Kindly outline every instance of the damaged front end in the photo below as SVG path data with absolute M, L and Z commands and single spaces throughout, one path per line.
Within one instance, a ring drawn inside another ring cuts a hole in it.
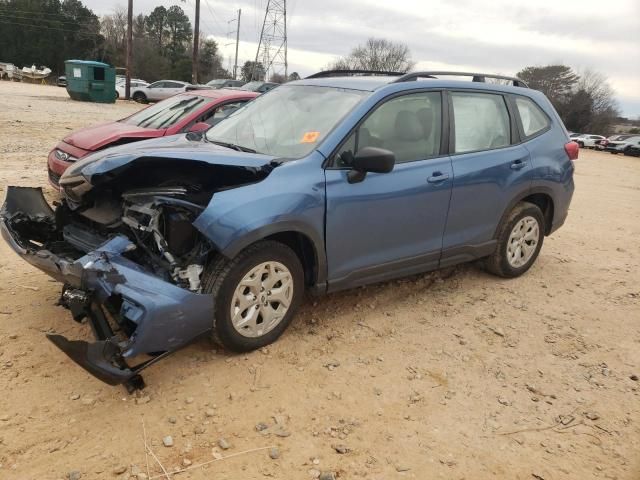
M 218 146 L 196 142 L 179 136 L 143 142 L 147 147 L 129 150 L 120 147 L 90 155 L 67 170 L 59 182 L 64 198 L 51 209 L 40 188 L 8 187 L 6 199 L 0 214 L 0 232 L 11 248 L 28 262 L 64 284 L 60 304 L 68 308 L 77 322 L 87 320 L 96 338 L 96 343 L 70 340 L 58 335 L 48 335 L 49 339 L 79 365 L 101 380 L 112 385 L 124 383 L 131 387 L 140 386 L 139 371 L 212 329 L 214 300 L 206 291 L 203 280 L 208 263 L 220 254 L 213 242 L 194 225 L 208 222 L 206 211 L 217 192 L 263 181 L 277 165 L 272 157 L 237 152 Z
M 158 217 L 148 196 L 138 195 L 136 201 L 126 202 L 125 216 L 131 223 L 130 230 L 139 230 L 136 244 L 120 232 L 106 237 L 79 226 L 63 217 L 68 214 L 64 203 L 54 212 L 45 200 L 39 188 L 9 187 L 5 204 L 0 215 L 0 230 L 7 243 L 25 260 L 64 284 L 60 303 L 68 308 L 76 321 L 87 319 L 97 340 L 93 343 L 69 340 L 59 335 L 47 335 L 49 339 L 79 365 L 102 381 L 112 385 L 124 383 L 134 387 L 140 386 L 139 371 L 210 329 L 213 306 L 213 296 L 199 293 L 202 263 L 191 263 L 182 269 L 177 255 L 168 251 L 168 243 L 158 229 Z M 193 262 L 203 262 L 208 251 L 204 246 L 193 244 L 191 249 L 179 252 L 188 255 Z M 152 357 L 132 367 L 126 361 L 144 354 Z M 148 248 L 146 265 L 140 264 L 140 248 Z M 161 246 L 158 253 L 153 252 L 146 234 Z M 155 256 L 169 269 L 162 273 L 160 263 L 153 265 Z

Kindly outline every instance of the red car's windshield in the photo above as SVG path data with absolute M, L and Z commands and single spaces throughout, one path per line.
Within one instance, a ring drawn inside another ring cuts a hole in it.
M 213 103 L 215 99 L 192 95 L 178 95 L 164 100 L 137 113 L 120 121 L 123 123 L 144 128 L 157 129 L 168 128 L 177 123 L 196 110 L 202 107 Z

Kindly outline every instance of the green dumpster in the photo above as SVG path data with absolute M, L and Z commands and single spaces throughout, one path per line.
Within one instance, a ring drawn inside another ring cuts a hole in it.
M 65 63 L 65 71 L 67 82 L 67 91 L 72 99 L 76 100 L 103 103 L 114 103 L 116 98 L 115 87 L 115 68 L 105 63 L 95 61 L 77 60 L 67 60 Z

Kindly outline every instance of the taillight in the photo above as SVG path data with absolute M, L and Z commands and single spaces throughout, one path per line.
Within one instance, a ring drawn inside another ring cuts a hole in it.
M 567 154 L 570 160 L 577 160 L 578 158 L 579 150 L 579 146 L 575 141 L 571 141 L 571 142 L 566 143 L 564 147 Z

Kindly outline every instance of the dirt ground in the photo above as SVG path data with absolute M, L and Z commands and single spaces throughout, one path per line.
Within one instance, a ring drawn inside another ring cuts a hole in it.
M 45 332 L 58 332 L 70 338 L 89 338 L 88 327 L 74 323 L 67 311 L 55 305 L 61 286 L 18 258 L 3 241 L 0 246 L 0 479 L 148 478 L 143 436 L 173 479 L 332 479 L 405 479 L 640 479 L 640 270 L 640 159 L 583 150 L 577 164 L 576 191 L 566 225 L 546 241 L 538 261 L 528 274 L 512 281 L 495 278 L 470 265 L 307 301 L 290 328 L 275 345 L 244 356 L 214 350 L 209 341 L 201 340 L 144 372 L 147 387 L 140 396 L 129 396 L 123 388 L 104 385 L 76 366 L 44 337 Z M 46 154 L 70 130 L 105 120 L 119 119 L 140 107 L 135 104 L 98 105 L 71 101 L 62 88 L 0 82 L 0 196 L 9 184 L 43 186 L 52 201 L 56 197 L 46 181 Z M 151 455 L 147 457 L 151 478 L 167 478 Z M 173 447 L 163 446 L 164 437 L 172 436 Z M 197 466 L 179 475 L 173 470 Z

